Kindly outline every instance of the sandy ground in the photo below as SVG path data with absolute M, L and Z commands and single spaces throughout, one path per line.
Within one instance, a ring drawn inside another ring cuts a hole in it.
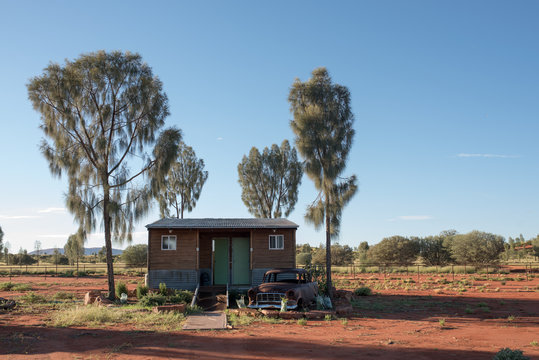
M 174 332 L 152 332 L 139 330 L 130 325 L 115 326 L 108 328 L 56 328 L 46 324 L 51 313 L 34 313 L 19 310 L 0 314 L 0 357 L 8 359 L 139 359 L 166 358 L 197 359 L 366 359 L 374 358 L 393 359 L 491 359 L 498 350 L 505 347 L 523 350 L 525 355 L 539 360 L 539 347 L 532 342 L 539 341 L 539 276 L 529 281 L 506 281 L 504 285 L 497 281 L 476 281 L 463 293 L 442 289 L 408 290 L 388 287 L 375 290 L 376 295 L 360 298 L 354 315 L 346 321 L 308 321 L 306 325 L 300 325 L 295 321 L 288 321 L 278 324 L 256 322 L 250 325 L 222 331 Z M 35 292 L 49 296 L 59 291 L 75 293 L 80 298 L 90 289 L 106 289 L 105 277 L 66 278 L 21 276 L 13 278 L 11 282 L 31 284 Z M 351 284 L 367 282 L 389 285 L 398 282 L 401 277 L 365 276 L 351 280 Z M 0 297 L 15 299 L 23 293 L 0 291 Z M 117 280 L 127 281 L 130 290 L 137 286 L 129 281 L 141 279 L 118 276 Z M 420 282 L 436 281 L 437 277 L 425 275 L 420 278 Z M 9 281 L 8 277 L 0 277 L 0 282 Z M 445 325 L 440 325 L 440 319 L 445 319 Z

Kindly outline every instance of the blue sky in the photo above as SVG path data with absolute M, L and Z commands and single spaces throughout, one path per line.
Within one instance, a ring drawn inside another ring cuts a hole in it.
M 14 252 L 21 247 L 31 250 L 36 239 L 45 247 L 62 246 L 77 227 L 64 209 L 65 179 L 54 179 L 37 147 L 40 140 L 39 118 L 27 98 L 26 84 L 31 77 L 39 75 L 49 62 L 61 62 L 98 49 L 139 52 L 160 79 L 169 98 L 171 114 L 166 124 L 181 127 L 185 140 L 205 161 L 209 176 L 197 208 L 188 217 L 249 217 L 237 181 L 237 165 L 253 145 L 260 149 L 293 137 L 289 124 L 291 118 L 287 96 L 295 77 L 306 81 L 315 67 L 326 66 L 335 81 L 351 89 L 356 135 L 345 175 L 357 174 L 359 181 L 359 192 L 344 211 L 340 243 L 356 246 L 363 240 L 373 244 L 390 235 L 430 235 L 451 228 L 463 233 L 475 229 L 511 236 L 535 237 L 539 232 L 538 222 L 539 134 L 539 48 L 537 44 L 539 3 L 535 1 L 357 1 L 191 2 L 169 1 L 94 1 L 90 3 L 70 1 L 0 1 L 0 12 L 4 15 L 0 27 L 0 149 L 2 169 L 0 179 L 0 223 Z M 311 181 L 304 176 L 297 206 L 289 218 L 299 224 L 298 243 L 320 244 L 325 237 L 302 219 L 307 205 L 317 196 Z M 135 243 L 146 242 L 145 225 L 159 218 L 155 210 L 136 227 Z M 98 229 L 86 246 L 102 246 L 103 237 Z

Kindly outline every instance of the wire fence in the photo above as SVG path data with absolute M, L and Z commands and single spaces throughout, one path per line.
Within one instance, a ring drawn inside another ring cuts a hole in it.
M 27 265 L 0 265 L 0 276 L 8 276 L 10 277 L 18 275 L 30 275 L 57 276 L 80 277 L 94 275 L 102 275 L 107 274 L 107 263 L 81 263 L 78 265 L 57 265 L 53 264 Z M 133 267 L 123 263 L 115 263 L 113 268 L 115 275 L 127 275 L 142 276 L 146 273 L 147 269 L 145 266 L 139 267 Z
M 377 274 L 386 277 L 391 274 L 399 274 L 409 276 L 417 276 L 418 281 L 421 275 L 439 275 L 443 274 L 452 276 L 454 281 L 455 275 L 465 276 L 468 275 L 485 275 L 487 278 L 492 275 L 515 274 L 526 276 L 526 281 L 536 276 L 534 274 L 539 273 L 539 262 L 531 263 L 478 264 L 471 265 L 467 264 L 437 266 L 433 266 L 418 264 L 411 265 L 368 263 L 360 264 L 353 264 L 341 266 L 332 266 L 332 276 L 336 275 L 352 279 L 360 278 L 364 274 Z M 312 269 L 318 271 L 325 271 L 325 265 L 309 265 L 311 266 L 300 265 L 299 267 Z

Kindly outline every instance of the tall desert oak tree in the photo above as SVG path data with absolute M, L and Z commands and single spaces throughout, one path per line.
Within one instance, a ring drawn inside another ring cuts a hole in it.
M 296 148 L 290 147 L 289 141 L 284 140 L 280 147 L 274 143 L 270 149 L 266 147 L 261 154 L 255 146 L 251 149 L 248 157 L 244 156 L 238 167 L 239 182 L 242 188 L 242 200 L 250 213 L 259 218 L 278 218 L 282 216 L 288 216 L 294 208 L 298 197 L 298 190 L 303 173 L 302 163 L 298 160 Z
M 156 194 L 156 198 L 160 206 L 160 213 L 162 217 L 170 217 L 170 212 L 169 207 L 174 208 L 176 218 L 183 218 L 184 210 L 191 212 L 196 205 L 202 191 L 204 184 L 208 177 L 208 172 L 203 170 L 205 165 L 203 159 L 198 159 L 193 149 L 182 142 L 180 148 L 178 157 L 171 166 L 166 178 L 164 188 Z
M 118 242 L 131 241 L 134 222 L 148 211 L 148 203 L 152 196 L 163 184 L 164 175 L 177 155 L 181 134 L 180 130 L 171 128 L 163 131 L 158 135 L 168 114 L 168 99 L 162 88 L 162 83 L 138 54 L 100 51 L 82 55 L 73 61 L 67 60 L 64 65 L 53 63 L 46 67 L 42 75 L 32 78 L 27 86 L 30 99 L 34 108 L 41 116 L 41 127 L 45 136 L 41 144 L 41 151 L 49 163 L 50 170 L 54 176 L 67 175 L 69 185 L 66 200 L 67 207 L 79 224 L 81 231 L 92 232 L 98 224 L 104 229 L 109 293 L 109 299 L 115 296 L 111 238 Z
M 333 83 L 326 69 L 322 67 L 314 70 L 311 79 L 305 82 L 296 79 L 291 88 L 289 98 L 293 119 L 290 124 L 295 135 L 295 142 L 299 152 L 305 160 L 305 171 L 314 183 L 319 195 L 307 209 L 306 220 L 318 228 L 325 224 L 326 234 L 326 267 L 327 287 L 329 296 L 333 297 L 331 274 L 331 239 L 338 236 L 343 208 L 351 199 L 357 190 L 356 175 L 343 179 L 341 175 L 345 169 L 354 134 L 353 124 L 354 120 L 350 105 L 350 93 L 347 87 Z

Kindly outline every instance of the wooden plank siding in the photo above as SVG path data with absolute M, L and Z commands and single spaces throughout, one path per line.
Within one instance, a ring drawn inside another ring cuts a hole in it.
M 295 267 L 295 246 L 296 242 L 295 229 L 251 229 L 240 229 L 236 230 L 224 229 L 217 229 L 209 231 L 205 229 L 172 229 L 172 233 L 167 229 L 149 229 L 148 242 L 148 270 L 189 270 L 208 269 L 212 268 L 212 238 L 223 237 L 250 237 L 250 246 L 253 250 L 250 255 L 250 269 L 281 268 L 288 268 Z M 269 235 L 284 235 L 284 250 L 269 250 Z M 176 250 L 161 250 L 161 239 L 162 235 L 176 235 Z M 199 247 L 199 252 L 195 251 Z
M 251 233 L 252 235 L 252 246 L 253 250 L 252 255 L 252 268 L 295 268 L 295 229 L 276 229 L 275 232 L 270 229 L 253 229 Z M 269 250 L 269 235 L 284 235 L 284 249 L 280 250 Z
M 182 230 L 174 229 L 169 233 L 169 229 L 150 229 L 149 234 L 149 247 L 148 251 L 149 267 L 150 270 L 196 269 L 197 262 L 197 254 L 196 250 L 197 242 L 197 230 Z M 161 237 L 164 235 L 176 235 L 176 250 L 161 250 Z

